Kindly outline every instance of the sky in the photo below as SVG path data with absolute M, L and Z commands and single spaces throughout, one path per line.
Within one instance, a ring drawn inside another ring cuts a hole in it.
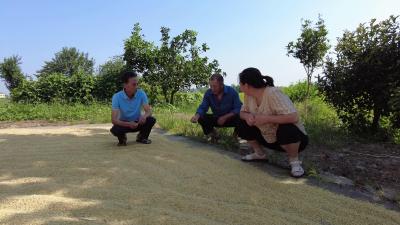
M 121 0 L 108 1 L 48 0 L 25 1 L 19 0 L 0 0 L 0 61 L 13 55 L 18 55 L 23 58 L 21 67 L 24 73 L 32 76 L 63 47 L 74 47 L 94 58 L 97 67 L 114 56 L 123 54 L 123 43 L 130 35 L 134 24 L 139 22 L 146 39 L 158 44 L 160 39 L 160 26 L 171 27 L 171 35 L 175 36 L 187 29 L 197 30 L 199 44 L 206 42 L 210 48 L 206 54 L 210 59 L 218 59 L 222 70 L 227 73 L 226 84 L 238 84 L 238 73 L 249 66 L 259 68 L 263 74 L 272 76 L 277 86 L 285 86 L 303 79 L 307 76 L 298 60 L 287 56 L 285 46 L 291 41 L 295 41 L 300 34 L 301 19 L 317 20 L 320 13 L 329 31 L 328 37 L 332 46 L 336 45 L 336 39 L 342 35 L 344 30 L 354 30 L 361 23 L 369 22 L 373 18 L 380 20 L 386 19 L 391 15 L 400 15 L 400 0 L 346 0 L 328 1 L 306 0 L 299 1 L 291 0 L 282 0 L 278 1 L 260 0 L 237 1 L 233 0 L 205 0 L 201 1 L 175 0 L 149 0 L 145 1 Z M 3 81 L 0 81 L 0 92 L 8 93 Z

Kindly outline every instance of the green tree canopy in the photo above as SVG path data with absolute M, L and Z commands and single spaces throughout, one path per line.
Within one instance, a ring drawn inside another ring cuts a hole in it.
M 336 58 L 328 58 L 324 70 L 324 76 L 319 79 L 318 83 L 326 98 L 337 110 L 339 115 L 344 122 L 352 128 L 358 130 L 372 127 L 375 132 L 379 126 L 380 117 L 396 113 L 397 109 L 390 103 L 400 102 L 394 99 L 399 97 L 400 75 L 400 33 L 398 17 L 393 16 L 379 23 L 374 18 L 368 24 L 360 24 L 355 31 L 346 31 L 341 38 L 338 38 L 338 43 L 335 48 Z
M 51 74 L 55 73 L 59 73 L 69 77 L 77 73 L 81 73 L 85 74 L 92 75 L 94 70 L 94 63 L 95 63 L 93 58 L 89 58 L 88 53 L 84 53 L 73 47 L 72 48 L 64 47 L 62 50 L 56 53 L 54 59 L 53 57 L 50 61 L 46 61 L 42 69 L 37 72 L 37 77 L 45 76 Z
M 175 94 L 179 91 L 188 89 L 192 86 L 203 86 L 207 84 L 210 74 L 216 72 L 221 72 L 218 62 L 215 60 L 210 61 L 207 57 L 203 56 L 210 48 L 204 43 L 197 46 L 197 32 L 190 30 L 186 30 L 175 37 L 170 37 L 170 29 L 165 27 L 161 28 L 161 42 L 160 46 L 156 46 L 152 43 L 144 40 L 139 24 L 135 24 L 131 37 L 125 41 L 125 49 L 124 58 L 127 63 L 127 68 L 132 69 L 143 74 L 145 81 L 153 87 L 159 87 L 167 103 L 173 104 Z
M 122 57 L 123 56 L 117 56 L 107 61 L 101 65 L 100 65 L 98 73 L 96 77 L 95 88 L 94 93 L 96 97 L 100 100 L 109 100 L 112 98 L 113 94 L 120 90 L 122 87 L 121 75 L 126 69 L 126 64 Z
M 4 58 L 2 63 L 0 63 L 0 78 L 4 80 L 5 82 L 6 87 L 11 91 L 15 88 L 22 84 L 22 82 L 26 79 L 21 70 L 20 66 L 21 62 L 21 58 L 20 57 L 15 55 L 8 58 Z

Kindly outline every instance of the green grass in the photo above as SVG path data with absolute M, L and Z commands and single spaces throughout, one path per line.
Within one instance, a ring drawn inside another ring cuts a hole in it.
M 201 128 L 199 124 L 194 124 L 190 122 L 190 118 L 194 115 L 196 111 L 201 99 L 196 102 L 192 102 L 191 104 L 182 104 L 178 106 L 164 105 L 158 105 L 154 107 L 154 113 L 158 123 L 162 129 L 166 130 L 174 134 L 182 136 L 190 137 L 199 141 L 206 141 Z M 220 128 L 218 133 L 222 136 L 218 145 L 226 149 L 231 149 L 237 146 L 236 140 L 232 137 L 233 128 Z
M 110 121 L 111 109 L 109 105 L 98 103 L 94 103 L 89 105 L 81 104 L 56 104 L 58 103 L 50 104 L 30 104 L 12 103 L 8 101 L 0 101 L 0 121 L 7 121 L 11 122 L 15 121 L 34 120 L 45 120 L 51 122 L 61 121 L 66 122 L 85 121 L 91 123 L 104 123 Z
M 301 118 L 301 120 L 304 124 L 307 132 L 310 137 L 310 142 L 316 144 L 321 144 L 330 147 L 339 147 L 345 145 L 349 141 L 348 134 L 342 125 L 340 120 L 337 115 L 334 109 L 323 101 L 321 98 L 317 97 L 308 101 L 307 112 L 307 117 L 305 114 L 305 102 L 295 103 L 295 104 Z
M 111 112 L 109 104 L 103 103 L 94 103 L 89 105 L 81 104 L 31 104 L 13 103 L 6 99 L 0 100 L 0 121 L 45 120 L 51 122 L 75 122 L 84 121 L 90 123 L 105 123 L 110 122 L 110 116 Z M 329 145 L 333 146 L 342 145 L 346 139 L 346 134 L 340 127 L 340 122 L 334 110 L 319 98 L 315 98 L 309 101 L 308 112 L 308 118 L 304 116 L 304 103 L 297 103 L 296 106 L 300 113 L 306 126 L 306 129 L 309 134 L 312 143 Z M 162 128 L 178 135 L 192 137 L 200 140 L 204 140 L 201 128 L 198 124 L 193 124 L 189 121 L 195 112 L 202 98 L 196 99 L 177 106 L 169 105 L 153 105 L 154 113 L 157 118 L 158 123 Z M 219 129 L 222 139 L 221 143 L 225 148 L 236 147 L 237 144 L 232 137 L 233 128 Z M 243 93 L 239 95 L 243 100 Z
M 106 103 L 93 103 L 89 105 L 81 104 L 29 104 L 15 103 L 11 102 L 7 99 L 0 99 L 0 121 L 44 120 L 51 122 L 76 122 L 99 123 L 106 123 L 110 122 L 110 116 L 111 112 L 110 105 Z M 334 109 L 323 101 L 320 97 L 315 97 L 308 101 L 308 117 L 305 116 L 305 107 L 303 102 L 295 103 L 303 122 L 310 137 L 311 144 L 320 144 L 333 148 L 342 146 L 355 139 L 354 135 L 348 134 L 343 127 Z M 153 106 L 154 113 L 157 118 L 159 124 L 162 128 L 178 135 L 191 137 L 202 140 L 204 140 L 201 128 L 198 124 L 193 124 L 189 121 L 195 112 L 201 100 L 201 95 L 195 94 L 196 99 L 189 98 L 176 106 L 163 104 Z M 222 145 L 227 148 L 236 147 L 237 144 L 232 137 L 233 130 L 230 128 L 219 129 L 222 137 Z M 396 144 L 400 142 L 400 132 L 398 129 L 393 135 Z M 240 96 L 243 101 L 242 92 Z
M 305 125 L 310 138 L 312 144 L 322 144 L 331 147 L 337 147 L 346 144 L 348 140 L 346 132 L 341 126 L 340 121 L 334 109 L 328 105 L 320 98 L 315 98 L 308 101 L 308 117 L 305 116 L 305 106 L 304 102 L 296 103 L 296 106 Z M 177 106 L 163 106 L 155 107 L 155 112 L 159 124 L 162 128 L 179 135 L 200 138 L 203 136 L 201 128 L 198 124 L 192 124 L 189 120 L 194 114 L 200 101 L 200 99 L 196 104 L 186 105 L 175 107 Z M 225 129 L 219 129 L 222 136 L 227 142 L 222 144 L 225 146 L 231 145 L 236 146 L 231 136 L 233 130 L 229 128 Z M 243 100 L 243 96 L 241 93 L 241 97 Z

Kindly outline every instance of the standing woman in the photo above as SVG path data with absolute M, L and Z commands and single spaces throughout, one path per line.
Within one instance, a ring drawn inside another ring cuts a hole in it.
M 285 151 L 288 156 L 291 169 L 291 175 L 295 177 L 300 177 L 305 173 L 297 156 L 300 151 L 304 150 L 308 143 L 308 137 L 303 125 L 299 120 L 299 116 L 291 100 L 278 88 L 274 87 L 273 80 L 270 76 L 263 76 L 259 70 L 255 68 L 248 68 L 239 73 L 240 87 L 241 91 L 245 93 L 244 102 L 240 114 L 241 122 L 239 128 L 239 136 L 243 139 L 247 140 L 254 152 L 243 157 L 242 161 L 258 161 L 267 160 L 267 154 L 263 151 L 262 146 L 279 151 Z

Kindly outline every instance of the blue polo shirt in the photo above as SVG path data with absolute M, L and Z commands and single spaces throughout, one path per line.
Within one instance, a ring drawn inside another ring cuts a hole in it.
M 120 91 L 113 95 L 112 100 L 112 110 L 119 110 L 120 112 L 120 120 L 127 121 L 138 121 L 141 115 L 141 110 L 143 106 L 144 105 L 148 104 L 148 99 L 144 91 L 138 88 L 135 94 L 132 98 L 129 98 L 126 94 L 124 90 Z
M 236 90 L 233 88 L 229 86 L 224 85 L 224 90 L 223 95 L 221 101 L 218 100 L 216 95 L 212 93 L 211 89 L 208 89 L 204 95 L 203 100 L 199 107 L 198 106 L 197 113 L 201 116 L 202 116 L 207 113 L 207 112 L 210 107 L 212 111 L 215 116 L 219 117 L 231 112 L 235 114 L 239 114 L 241 109 L 242 104 L 240 100 L 239 96 Z

